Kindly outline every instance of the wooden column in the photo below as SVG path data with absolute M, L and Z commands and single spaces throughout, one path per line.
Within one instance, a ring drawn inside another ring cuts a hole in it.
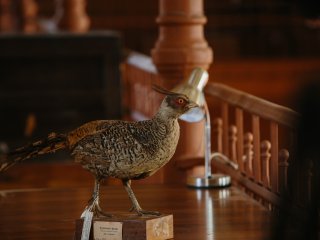
M 12 9 L 12 1 L 10 0 L 0 0 L 0 32 L 11 32 L 15 30 L 16 25 Z
M 59 29 L 74 32 L 87 32 L 90 26 L 90 20 L 86 12 L 86 0 L 57 0 L 56 11 L 57 19 L 58 23 L 57 24 Z
M 213 59 L 213 53 L 204 37 L 203 25 L 207 22 L 203 12 L 203 0 L 159 0 L 159 6 L 160 12 L 156 21 L 159 25 L 159 36 L 154 48 L 152 49 L 151 53 L 153 61 L 157 68 L 158 74 L 162 80 L 163 86 L 169 89 L 186 80 L 194 67 L 201 67 L 207 70 Z M 182 159 L 186 156 L 204 156 L 204 121 L 196 123 L 187 123 L 180 120 L 180 126 L 181 130 L 180 139 L 174 158 L 166 167 L 164 173 L 164 177 L 165 181 L 179 182 L 177 181 L 186 182 L 180 173 L 173 165 L 176 159 Z M 201 172 L 204 169 L 197 169 Z
M 35 0 L 21 0 L 21 2 L 18 2 L 22 5 L 20 6 L 21 10 L 20 12 L 21 18 L 21 30 L 25 33 L 33 33 L 38 31 L 39 29 L 38 23 L 37 22 L 38 10 L 38 6 Z
M 159 24 L 159 36 L 154 48 L 151 52 L 153 61 L 161 77 L 165 79 L 165 85 L 169 88 L 174 86 L 186 78 L 190 73 L 193 68 L 197 66 L 206 69 L 208 69 L 213 60 L 213 54 L 212 50 L 208 45 L 204 37 L 203 27 L 207 20 L 203 12 L 203 0 L 159 0 L 159 6 L 160 12 L 156 22 Z

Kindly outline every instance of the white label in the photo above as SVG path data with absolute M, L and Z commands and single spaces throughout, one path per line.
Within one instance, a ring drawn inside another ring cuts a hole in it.
M 122 223 L 120 222 L 111 222 L 95 221 L 94 224 L 93 228 L 94 232 L 94 240 L 122 240 Z
M 91 227 L 93 215 L 93 213 L 89 211 L 86 211 L 84 215 L 83 230 L 82 228 L 81 240 L 89 240 Z

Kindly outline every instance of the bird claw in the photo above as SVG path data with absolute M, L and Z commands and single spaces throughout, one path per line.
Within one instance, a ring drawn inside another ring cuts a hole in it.
M 99 198 L 91 198 L 88 203 L 88 204 L 85 209 L 81 216 L 81 217 L 84 216 L 84 215 L 86 211 L 90 211 L 93 212 L 93 216 L 96 217 L 104 217 L 111 218 L 114 216 L 111 214 L 103 212 L 99 204 L 98 199 Z
M 149 211 L 141 209 L 140 210 L 136 210 L 137 214 L 140 216 L 160 216 L 161 214 L 160 212 L 154 211 Z
M 94 214 L 95 217 L 103 217 L 112 218 L 113 216 L 113 215 L 102 211 L 102 210 L 99 209 L 95 209 Z

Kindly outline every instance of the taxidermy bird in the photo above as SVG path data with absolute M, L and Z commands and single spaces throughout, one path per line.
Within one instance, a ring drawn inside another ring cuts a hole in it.
M 178 118 L 190 109 L 198 106 L 197 104 L 189 100 L 186 95 L 175 93 L 156 86 L 153 86 L 154 90 L 162 94 L 166 95 L 158 111 L 152 119 L 143 121 L 132 122 L 117 120 L 100 120 L 89 122 L 66 134 L 59 134 L 53 133 L 49 134 L 47 138 L 17 149 L 5 156 L 0 157 L 0 172 L 5 170 L 16 163 L 40 155 L 54 152 L 61 149 L 65 149 L 69 150 L 75 161 L 91 172 L 95 177 L 95 185 L 93 195 L 89 201 L 85 211 L 90 210 L 96 215 L 109 215 L 102 211 L 99 205 L 99 188 L 101 180 L 108 177 L 112 177 L 121 179 L 132 203 L 132 208 L 138 215 L 158 215 L 159 213 L 150 211 L 146 211 L 141 208 L 131 188 L 131 180 L 136 180 L 145 178 L 153 174 L 168 162 L 174 154 L 179 138 L 179 129 Z

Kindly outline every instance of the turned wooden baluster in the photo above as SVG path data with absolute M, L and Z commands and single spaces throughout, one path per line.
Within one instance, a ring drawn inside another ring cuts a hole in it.
M 245 171 L 247 175 L 247 176 L 252 177 L 253 174 L 252 169 L 253 151 L 253 134 L 251 133 L 246 133 L 244 137 L 244 141 L 245 141 L 244 145 L 245 161 Z
M 271 176 L 270 177 L 270 182 L 272 191 L 277 192 L 278 192 L 279 187 L 278 183 L 279 183 L 278 177 L 279 165 L 278 163 L 279 159 L 279 149 L 278 151 L 279 145 L 279 141 L 278 124 L 274 122 L 271 122 L 270 125 L 270 140 L 272 148 L 271 149 L 271 153 L 270 172 Z
M 271 153 L 270 155 L 271 144 L 269 141 L 265 140 L 261 142 L 261 152 L 262 170 L 262 182 L 265 187 L 269 188 L 270 186 L 270 163 Z
M 86 0 L 56 0 L 56 15 L 58 28 L 61 30 L 65 30 L 73 32 L 85 32 L 89 30 L 90 24 L 90 20 L 86 12 Z
M 237 140 L 237 130 L 236 126 L 232 125 L 229 128 L 229 143 L 230 151 L 229 155 L 231 160 L 236 163 L 237 163 L 237 144 L 236 146 Z
M 222 153 L 222 125 L 223 123 L 221 118 L 215 118 L 213 122 L 213 132 L 214 150 L 216 150 L 218 152 Z
M 242 172 L 244 172 L 244 164 L 243 159 L 244 153 L 243 155 L 244 149 L 243 142 L 244 144 L 243 135 L 243 110 L 239 108 L 236 108 L 235 113 L 235 117 L 237 132 L 237 157 L 239 169 Z
M 181 0 L 159 0 L 159 8 L 160 12 L 156 21 L 159 25 L 159 36 L 154 48 L 151 53 L 153 61 L 156 66 L 161 77 L 165 79 L 164 85 L 169 89 L 186 78 L 194 67 L 201 67 L 207 70 L 213 59 L 213 55 L 212 50 L 205 39 L 204 34 L 203 27 L 206 22 L 206 18 L 204 14 L 203 5 L 203 0 L 195 0 L 191 1 Z
M 222 150 L 224 155 L 228 156 L 229 158 L 229 149 L 228 132 L 229 114 L 229 107 L 227 103 L 223 102 L 221 105 L 221 115 L 223 124 L 222 127 L 222 138 L 223 148 Z
M 252 123 L 253 143 L 253 150 L 254 154 L 253 159 L 253 173 L 255 181 L 260 183 L 261 181 L 261 170 L 260 151 L 260 117 L 256 115 L 252 115 Z
M 289 156 L 289 151 L 286 149 L 281 149 L 279 153 L 279 188 L 280 190 L 284 190 L 287 186 L 287 172 L 289 164 L 288 162 Z
M 38 11 L 38 7 L 37 3 L 33 0 L 21 0 L 21 13 L 22 23 L 21 27 L 23 32 L 28 33 L 33 33 L 38 31 L 40 29 L 39 28 L 37 20 Z
M 0 32 L 11 32 L 15 30 L 15 22 L 12 10 L 12 0 L 0 0 Z

